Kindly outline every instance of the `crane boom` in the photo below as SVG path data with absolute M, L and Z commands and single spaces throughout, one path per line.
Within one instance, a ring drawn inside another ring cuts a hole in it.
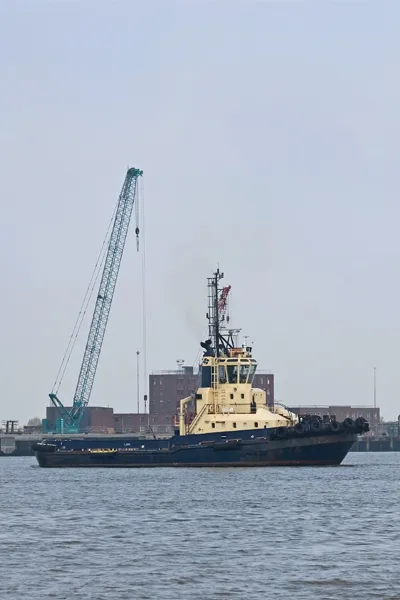
M 143 175 L 143 171 L 131 167 L 127 172 L 123 186 L 120 194 L 103 270 L 97 298 L 83 358 L 73 401 L 73 406 L 71 410 L 66 409 L 54 393 L 49 395 L 53 403 L 57 407 L 61 417 L 66 421 L 64 428 L 70 432 L 78 431 L 83 415 L 84 410 L 88 404 L 94 381 L 109 316 L 129 226 L 133 208 L 137 196 L 138 178 Z M 136 227 L 136 234 L 138 237 L 139 231 Z

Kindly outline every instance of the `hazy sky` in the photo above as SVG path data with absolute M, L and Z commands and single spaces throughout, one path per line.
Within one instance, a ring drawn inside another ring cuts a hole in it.
M 175 368 L 178 357 L 193 365 L 205 330 L 206 279 L 219 264 L 232 288 L 232 323 L 250 337 L 260 367 L 276 373 L 276 398 L 287 404 L 371 404 L 373 400 L 373 366 L 377 368 L 377 400 L 386 419 L 400 414 L 398 375 L 400 329 L 399 228 L 400 39 L 399 34 L 400 4 L 396 2 L 178 2 L 1 0 L 0 5 L 0 122 L 1 275 L 0 419 L 42 416 L 128 166 L 142 167 L 146 216 L 147 337 L 148 371 Z M 90 404 L 112 406 L 118 411 L 136 410 L 136 350 L 142 350 L 141 258 L 136 252 L 133 220 Z M 88 327 L 87 321 L 59 395 L 65 403 L 73 396 Z

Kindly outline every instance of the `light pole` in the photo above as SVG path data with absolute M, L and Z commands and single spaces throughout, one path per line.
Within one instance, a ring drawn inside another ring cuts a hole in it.
M 137 411 L 138 415 L 140 412 L 140 403 L 139 405 L 140 399 L 139 401 L 140 396 L 139 395 L 140 391 L 139 386 L 139 356 L 140 352 L 138 351 L 136 352 L 137 358 Z

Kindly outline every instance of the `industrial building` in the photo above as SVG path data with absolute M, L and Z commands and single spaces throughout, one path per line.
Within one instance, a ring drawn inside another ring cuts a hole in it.
M 114 413 L 113 408 L 108 407 L 88 406 L 84 412 L 81 424 L 81 432 L 104 433 L 114 433 Z M 56 422 L 60 417 L 58 410 L 55 406 L 51 405 L 51 406 L 46 407 L 46 420 L 44 426 L 48 431 L 56 431 Z M 65 407 L 69 410 L 72 410 L 72 407 Z
M 173 429 L 173 420 L 172 415 L 168 414 L 126 413 L 114 413 L 113 408 L 105 407 L 88 406 L 85 411 L 83 416 L 81 429 L 82 433 L 95 433 L 99 434 L 118 433 L 144 432 L 150 428 L 156 433 L 172 433 Z M 53 406 L 46 407 L 46 418 L 45 429 L 48 431 L 56 431 L 56 420 L 60 418 L 57 409 Z
M 174 419 L 178 412 L 180 400 L 195 393 L 200 384 L 199 373 L 194 371 L 193 367 L 179 365 L 178 369 L 174 370 L 153 372 L 149 377 L 149 413 L 114 413 L 113 408 L 107 407 L 87 406 L 82 422 L 81 431 L 88 433 L 126 433 L 135 432 L 140 433 L 150 429 L 159 434 L 172 434 Z M 349 417 L 355 419 L 359 416 L 363 417 L 370 423 L 371 431 L 378 431 L 380 420 L 380 411 L 379 407 L 342 405 L 338 406 L 310 405 L 306 406 L 293 406 L 289 409 L 298 414 L 335 415 L 339 422 Z M 267 404 L 272 407 L 274 403 L 274 377 L 272 373 L 263 372 L 255 375 L 253 383 L 253 387 L 265 390 L 267 398 Z M 46 408 L 46 426 L 48 431 L 56 430 L 56 420 L 60 418 L 57 410 L 53 405 Z

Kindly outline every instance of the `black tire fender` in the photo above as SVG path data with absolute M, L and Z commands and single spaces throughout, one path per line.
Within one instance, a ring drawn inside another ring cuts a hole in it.
M 296 433 L 299 434 L 303 434 L 305 431 L 305 427 L 303 423 L 297 423 L 294 428 Z
M 311 431 L 314 432 L 320 432 L 322 428 L 321 426 L 321 422 L 316 420 L 311 423 Z
M 356 427 L 356 424 L 354 420 L 350 418 L 346 418 L 343 422 L 343 424 L 346 430 L 349 431 L 354 431 Z

